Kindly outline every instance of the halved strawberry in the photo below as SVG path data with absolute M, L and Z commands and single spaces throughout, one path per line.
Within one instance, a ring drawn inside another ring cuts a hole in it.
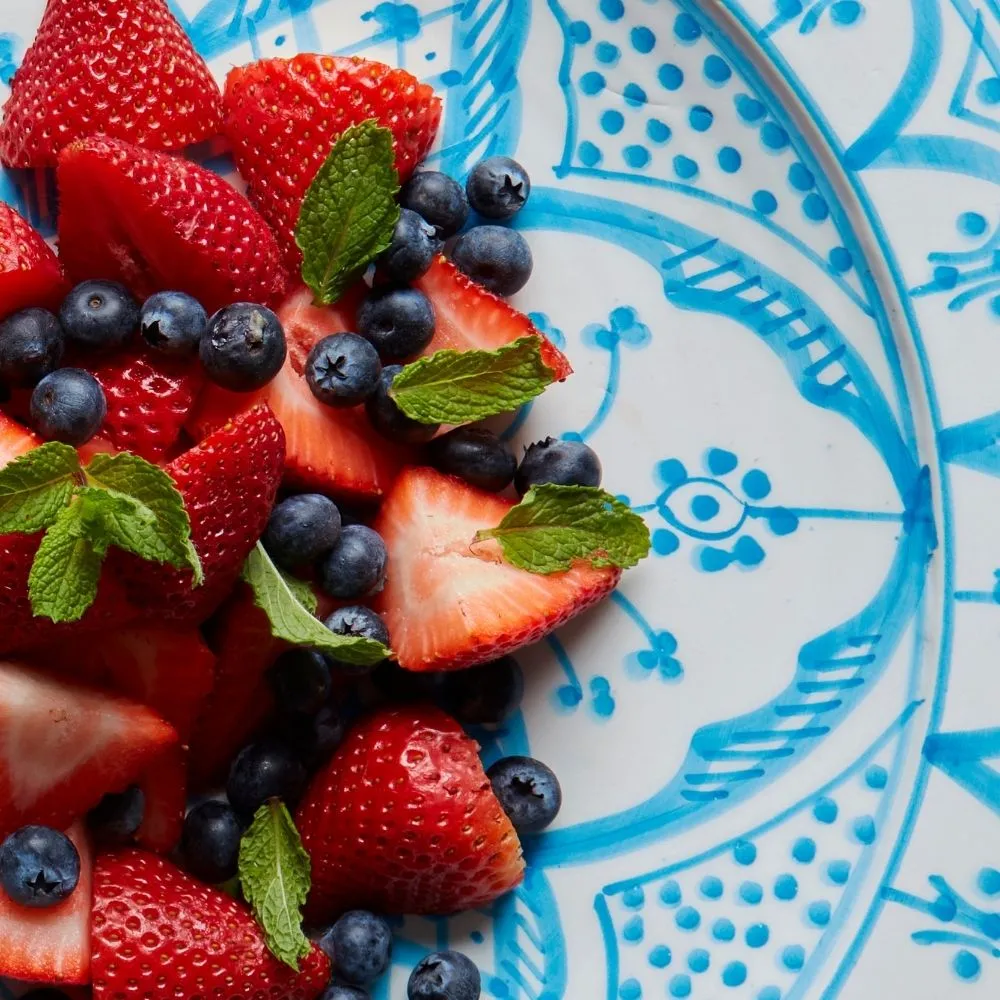
M 247 182 L 250 197 L 271 224 L 282 243 L 290 270 L 296 271 L 302 258 L 293 236 L 303 196 L 339 135 L 348 127 L 373 118 L 393 133 L 399 176 L 404 182 L 431 148 L 441 119 L 441 102 L 429 85 L 421 83 L 406 71 L 356 57 L 301 54 L 289 59 L 265 59 L 229 71 L 224 94 L 224 130 L 231 143 L 238 169 Z
M 433 303 L 436 319 L 434 336 L 424 353 L 428 354 L 441 349 L 465 350 L 476 349 L 492 350 L 523 337 L 536 336 L 541 338 L 541 359 L 552 370 L 557 381 L 563 380 L 573 373 L 567 357 L 531 323 L 529 318 L 505 301 L 474 282 L 444 257 L 438 257 L 425 274 L 414 283 Z
M 66 831 L 80 855 L 80 877 L 76 889 L 66 901 L 52 908 L 33 909 L 17 905 L 0 892 L 0 977 L 50 984 L 82 984 L 90 982 L 90 923 L 93 861 L 83 824 L 78 822 Z
M 478 530 L 497 526 L 514 502 L 476 489 L 459 480 L 427 468 L 408 468 L 400 474 L 374 525 L 387 544 L 390 569 L 387 584 L 373 605 L 385 618 L 400 666 L 413 671 L 452 670 L 488 661 L 535 641 L 609 594 L 621 575 L 616 569 L 595 569 L 583 564 L 563 573 L 540 576 L 504 563 L 497 542 L 471 544 Z
M 275 958 L 267 948 L 264 935 L 248 908 L 224 893 L 200 882 L 159 856 L 139 850 L 129 849 L 98 856 L 93 877 L 92 944 L 93 993 L 95 1000 L 117 1000 L 137 994 L 148 1000 L 195 1000 L 199 998 L 258 1000 L 313 1000 L 327 984 L 331 972 L 328 958 L 314 944 L 296 972 Z
M 119 140 L 97 137 L 71 143 L 59 155 L 58 179 L 60 200 L 59 233 L 61 259 L 71 279 L 102 278 L 123 282 L 141 299 L 161 289 L 183 290 L 198 299 L 209 312 L 239 300 L 275 305 L 285 293 L 287 280 L 275 238 L 264 221 L 242 194 L 213 172 L 177 156 L 149 151 Z
M 267 406 L 257 406 L 225 423 L 194 447 L 165 467 L 183 497 L 191 522 L 192 540 L 201 560 L 205 580 L 201 587 L 193 588 L 191 570 L 178 570 L 149 563 L 116 549 L 111 552 L 106 563 L 129 588 L 134 602 L 159 621 L 201 623 L 220 605 L 235 584 L 247 555 L 264 531 L 279 486 L 284 457 L 284 433 Z
M 312 393 L 304 377 L 297 374 L 290 357 L 278 376 L 258 393 L 238 394 L 210 385 L 205 389 L 188 428 L 196 439 L 247 407 L 266 402 L 284 429 L 286 442 L 284 477 L 286 484 L 294 488 L 319 491 L 337 497 L 364 502 L 378 500 L 387 492 L 404 459 L 402 450 L 379 436 L 372 428 L 362 408 L 337 409 L 320 403 Z
M 184 745 L 177 744 L 162 755 L 141 775 L 138 783 L 144 793 L 144 809 L 142 822 L 136 834 L 136 840 L 138 844 L 158 853 L 168 853 L 176 847 L 180 840 L 183 829 L 187 797 L 187 770 L 188 750 Z
M 0 157 L 5 165 L 20 167 L 53 166 L 59 150 L 71 141 L 100 133 L 114 136 L 157 149 L 176 149 L 216 135 L 221 119 L 220 94 L 209 70 L 163 0 L 49 0 L 34 40 L 13 78 L 0 132 Z
M 33 306 L 57 307 L 68 288 L 59 262 L 52 250 L 37 232 L 10 206 L 0 202 L 0 321 L 16 311 Z
M 39 438 L 22 425 L 0 412 L 0 469 L 13 460 L 37 447 L 43 442 Z
M 102 428 L 102 435 L 117 449 L 131 451 L 155 463 L 175 449 L 186 421 L 205 380 L 203 369 L 198 362 L 171 358 L 144 348 L 135 348 L 94 364 L 85 365 L 103 386 L 109 409 Z
M 302 375 L 309 352 L 318 341 L 333 333 L 356 331 L 356 312 L 369 290 L 363 282 L 358 282 L 346 291 L 336 303 L 328 306 L 316 305 L 312 291 L 305 284 L 295 288 L 286 298 L 277 311 L 286 336 L 289 357 L 295 372 Z
M 123 790 L 178 739 L 175 730 L 145 706 L 58 679 L 18 665 L 0 663 L 0 781 L 0 838 L 28 822 L 62 828 L 95 805 L 106 792 Z
M 478 755 L 478 746 L 455 721 L 436 708 L 420 705 L 380 710 L 354 727 L 326 767 L 315 776 L 295 820 L 312 863 L 312 884 L 305 911 L 312 922 L 322 924 L 346 909 L 363 908 L 386 913 L 447 913 L 485 905 L 519 884 L 525 868 L 517 835 L 493 793 Z

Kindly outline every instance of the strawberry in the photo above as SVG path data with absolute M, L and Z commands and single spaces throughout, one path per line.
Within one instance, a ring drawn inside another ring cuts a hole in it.
M 302 259 L 293 236 L 303 196 L 339 136 L 348 127 L 373 118 L 393 133 L 398 173 L 404 182 L 431 148 L 441 119 L 441 102 L 430 87 L 403 70 L 355 57 L 300 54 L 291 59 L 265 59 L 229 71 L 224 92 L 224 132 L 230 140 L 238 169 L 248 183 L 249 195 L 281 239 L 290 270 L 297 270 Z
M 262 932 L 247 908 L 224 893 L 198 881 L 157 855 L 128 848 L 98 857 L 94 870 L 94 898 L 91 923 L 93 993 L 96 1000 L 122 1000 L 139 994 L 146 1000 L 192 1000 L 210 997 L 216 1000 L 269 1000 L 279 997 L 289 1000 L 313 1000 L 326 985 L 331 971 L 327 957 L 315 944 L 296 972 L 269 954 Z
M 446 913 L 485 905 L 520 883 L 524 868 L 518 836 L 493 793 L 477 753 L 478 746 L 455 721 L 436 708 L 422 705 L 379 710 L 355 727 L 327 765 L 315 776 L 295 819 L 312 864 L 312 885 L 306 908 L 307 918 L 321 924 L 347 909 L 364 908 L 386 913 Z
M 103 386 L 108 406 L 108 413 L 102 428 L 102 435 L 117 449 L 131 451 L 153 462 L 157 462 L 174 449 L 204 381 L 203 369 L 198 363 L 168 357 L 144 348 L 132 349 L 92 365 L 85 365 Z
M 369 290 L 363 282 L 358 282 L 344 293 L 335 304 L 329 306 L 315 305 L 312 291 L 304 285 L 295 288 L 286 298 L 277 311 L 285 332 L 289 356 L 293 368 L 297 374 L 302 375 L 310 349 L 320 340 L 333 333 L 356 331 L 356 312 Z
M 13 903 L 0 891 L 0 977 L 52 984 L 82 984 L 90 982 L 90 934 L 91 886 L 93 862 L 83 825 L 78 822 L 67 831 L 80 856 L 80 878 L 74 893 L 64 902 L 49 909 L 30 909 Z
M 198 299 L 209 312 L 240 299 L 274 306 L 283 296 L 287 282 L 274 236 L 246 198 L 220 177 L 201 166 L 172 155 L 148 151 L 119 140 L 97 137 L 69 144 L 60 155 L 57 175 L 60 198 L 59 233 L 61 259 L 73 281 L 101 277 L 123 282 L 141 299 L 163 288 L 184 291 Z
M 144 810 L 142 822 L 136 834 L 136 841 L 142 846 L 159 853 L 169 853 L 180 842 L 185 814 L 187 797 L 187 767 L 188 749 L 178 743 L 156 760 L 141 776 L 138 783 L 144 793 Z
M 488 661 L 535 641 L 609 594 L 621 575 L 616 569 L 595 569 L 583 564 L 563 573 L 539 576 L 502 561 L 498 542 L 471 543 L 478 530 L 497 526 L 514 502 L 476 489 L 459 480 L 426 468 L 409 468 L 400 474 L 374 525 L 388 545 L 390 571 L 386 586 L 373 605 L 384 616 L 400 666 L 415 671 L 450 670 Z
M 43 441 L 16 421 L 0 412 L 0 469 L 12 460 L 38 447 Z
M 0 839 L 22 825 L 34 823 L 61 828 L 96 804 L 108 791 L 121 791 L 178 740 L 174 729 L 144 706 L 5 662 L 0 665 L 0 732 L 4 733 L 0 753 Z
M 106 562 L 127 586 L 134 601 L 157 619 L 198 624 L 217 608 L 235 584 L 247 555 L 264 531 L 279 486 L 284 456 L 284 434 L 273 414 L 264 406 L 256 406 L 210 433 L 199 445 L 181 455 L 166 467 L 182 496 L 191 521 L 193 543 L 199 555 L 205 577 L 204 585 L 193 589 L 191 571 L 152 564 L 115 549 Z
M 0 320 L 17 311 L 32 306 L 57 308 L 67 289 L 60 264 L 52 250 L 37 232 L 13 208 L 0 202 Z
M 277 377 L 256 394 L 236 394 L 215 386 L 208 386 L 188 426 L 194 437 L 198 438 L 245 408 L 266 401 L 285 431 L 286 451 L 284 475 L 286 483 L 293 488 L 313 490 L 354 501 L 374 501 L 385 495 L 403 461 L 403 451 L 375 434 L 362 408 L 337 409 L 320 403 L 313 395 L 304 377 L 296 373 L 291 356 Z
M 49 0 L 37 33 L 11 83 L 11 91 L 0 127 L 0 158 L 6 166 L 27 167 L 54 166 L 59 150 L 72 141 L 101 133 L 158 149 L 176 149 L 211 137 L 218 133 L 221 118 L 220 93 L 209 71 L 163 0 Z
M 533 325 L 530 319 L 501 298 L 474 282 L 443 257 L 438 257 L 427 272 L 413 284 L 426 294 L 434 306 L 436 320 L 434 337 L 424 353 L 429 354 L 442 349 L 464 350 L 477 349 L 492 350 L 523 337 L 536 336 L 541 338 L 541 359 L 552 370 L 557 381 L 563 380 L 573 373 L 567 357 Z

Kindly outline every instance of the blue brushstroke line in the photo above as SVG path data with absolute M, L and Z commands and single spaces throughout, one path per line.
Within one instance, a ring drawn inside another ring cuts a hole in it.
M 530 414 L 533 404 L 534 403 L 530 402 L 521 407 L 509 424 L 499 436 L 502 441 L 507 442 L 511 441 L 525 424 Z
M 988 942 L 973 936 L 955 932 L 932 930 L 925 930 L 912 933 L 911 938 L 917 945 L 929 945 L 937 943 L 944 943 L 963 946 L 980 950 L 996 958 L 1000 958 L 1000 950 Z
M 940 430 L 938 434 L 938 446 L 943 460 L 995 476 L 1000 476 L 1000 411 L 967 422 Z
M 869 168 L 921 168 L 940 171 L 945 171 L 1000 183 L 1000 151 L 977 141 L 944 135 L 906 135 L 898 138 L 869 164 Z
M 867 511 L 836 508 L 791 507 L 780 505 L 768 506 L 746 505 L 747 517 L 768 520 L 776 514 L 790 514 L 799 519 L 825 519 L 855 521 L 894 522 L 904 521 L 906 512 Z
M 958 264 L 967 263 L 977 260 L 992 259 L 994 251 L 1000 247 L 1000 226 L 998 226 L 983 244 L 973 250 L 948 252 L 940 251 L 928 253 L 928 261 L 935 263 L 945 263 Z M 958 281 L 963 280 L 964 276 L 959 276 Z
M 605 896 L 617 895 L 634 886 L 646 884 L 695 867 L 705 862 L 730 852 L 737 842 L 755 840 L 837 788 L 840 784 L 860 771 L 894 738 L 905 728 L 923 702 L 917 701 L 908 705 L 904 710 L 855 761 L 839 772 L 825 784 L 758 826 L 686 859 L 654 870 L 648 873 L 606 885 L 602 891 Z
M 657 644 L 657 636 L 656 632 L 642 613 L 633 602 L 628 599 L 620 590 L 615 590 L 610 597 L 611 601 L 617 605 L 642 632 L 651 649 L 655 649 Z
M 619 972 L 619 958 L 617 938 L 605 895 L 598 894 L 594 901 L 594 909 L 596 913 L 605 949 L 606 981 L 606 1000 L 617 1000 Z
M 570 657 L 564 646 L 555 634 L 551 634 L 545 638 L 560 667 L 566 676 L 568 683 L 582 698 L 583 694 L 583 689 Z
M 579 433 L 580 441 L 587 442 L 603 425 L 612 411 L 619 388 L 621 375 L 621 351 L 618 340 L 607 351 L 609 358 L 609 365 L 606 385 L 603 391 L 600 402 L 594 415 L 591 419 Z
M 956 601 L 966 603 L 991 604 L 1000 604 L 1000 602 L 995 591 L 983 591 L 961 590 L 955 592 L 953 596 Z
M 936 733 L 928 737 L 924 744 L 923 755 L 926 761 L 947 775 L 960 786 L 973 794 L 985 806 L 1000 816 L 1000 773 L 983 763 L 982 760 L 1000 757 L 1000 728 L 956 733 Z
M 872 163 L 900 133 L 922 104 L 934 81 L 941 57 L 942 48 L 941 44 L 942 22 L 937 2 L 922 0 L 911 0 L 913 42 L 907 66 L 893 94 L 877 117 L 843 154 L 842 163 L 848 170 L 860 170 Z
M 949 105 L 949 113 L 959 118 L 962 112 L 978 59 L 978 55 L 981 50 L 984 31 L 984 25 L 981 14 L 977 10 L 972 31 L 972 40 L 955 90 Z
M 971 302 L 981 297 L 989 295 L 1000 289 L 1000 279 L 985 282 L 976 288 L 967 291 L 955 297 L 948 302 L 948 310 L 954 312 L 960 311 Z

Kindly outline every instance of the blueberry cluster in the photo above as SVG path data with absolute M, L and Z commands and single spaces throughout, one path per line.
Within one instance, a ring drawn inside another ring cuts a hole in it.
M 137 331 L 152 350 L 174 357 L 190 357 L 197 353 L 209 379 L 229 389 L 245 393 L 261 387 L 274 377 L 284 362 L 286 352 L 285 337 L 280 323 L 272 310 L 250 303 L 234 303 L 209 318 L 200 303 L 185 293 L 170 291 L 156 293 L 140 305 L 125 287 L 113 281 L 89 280 L 75 286 L 62 302 L 57 314 L 35 306 L 13 314 L 0 325 L 0 385 L 9 389 L 31 389 L 30 415 L 33 428 L 41 437 L 77 446 L 88 442 L 100 429 L 107 414 L 107 401 L 101 384 L 86 368 L 63 363 L 68 359 L 84 365 L 88 359 L 123 348 L 133 340 Z

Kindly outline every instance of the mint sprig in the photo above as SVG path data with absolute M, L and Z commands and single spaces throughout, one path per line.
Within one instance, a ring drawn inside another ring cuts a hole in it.
M 371 666 L 391 655 L 391 651 L 379 642 L 362 636 L 340 635 L 330 630 L 314 616 L 315 601 L 311 593 L 306 597 L 304 590 L 309 590 L 303 583 L 282 573 L 275 565 L 260 542 L 247 557 L 241 578 L 252 588 L 255 603 L 268 617 L 273 635 L 294 645 L 307 647 L 326 654 L 339 662 L 361 667 Z
M 296 242 L 303 254 L 302 278 L 312 291 L 318 304 L 329 304 L 335 301 L 355 277 L 390 244 L 400 211 L 395 198 L 399 190 L 399 180 L 395 165 L 392 133 L 371 119 L 346 129 L 334 145 L 304 196 L 295 232 Z
M 311 875 L 310 859 L 301 842 L 300 836 L 286 807 L 280 800 L 271 799 L 258 809 L 250 826 L 241 839 L 238 860 L 238 873 L 243 893 L 263 931 L 268 947 L 276 958 L 298 971 L 300 959 L 309 954 L 310 944 L 302 929 L 302 908 L 309 892 Z
M 650 548 L 650 532 L 643 519 L 626 504 L 610 494 L 596 487 L 544 484 L 531 488 L 519 504 L 511 509 L 496 527 L 479 531 L 474 538 L 475 543 L 494 538 L 500 543 L 505 559 L 514 566 L 537 574 L 549 574 L 568 570 L 579 561 L 588 562 L 594 567 L 629 568 L 646 556 Z
M 539 337 L 530 336 L 518 339 L 495 350 L 477 350 L 459 351 L 445 349 L 407 365 L 393 380 L 390 395 L 405 415 L 422 423 L 463 424 L 513 410 L 540 395 L 554 380 L 554 373 L 542 361 Z
M 131 453 L 99 454 L 83 467 L 75 448 L 51 441 L 0 467 L 0 533 L 33 534 L 45 530 L 29 574 L 29 596 L 34 614 L 58 622 L 78 621 L 95 600 L 104 556 L 112 545 L 148 560 L 192 570 L 194 587 L 203 582 L 202 566 L 192 543 L 190 521 L 180 493 L 166 472 Z

